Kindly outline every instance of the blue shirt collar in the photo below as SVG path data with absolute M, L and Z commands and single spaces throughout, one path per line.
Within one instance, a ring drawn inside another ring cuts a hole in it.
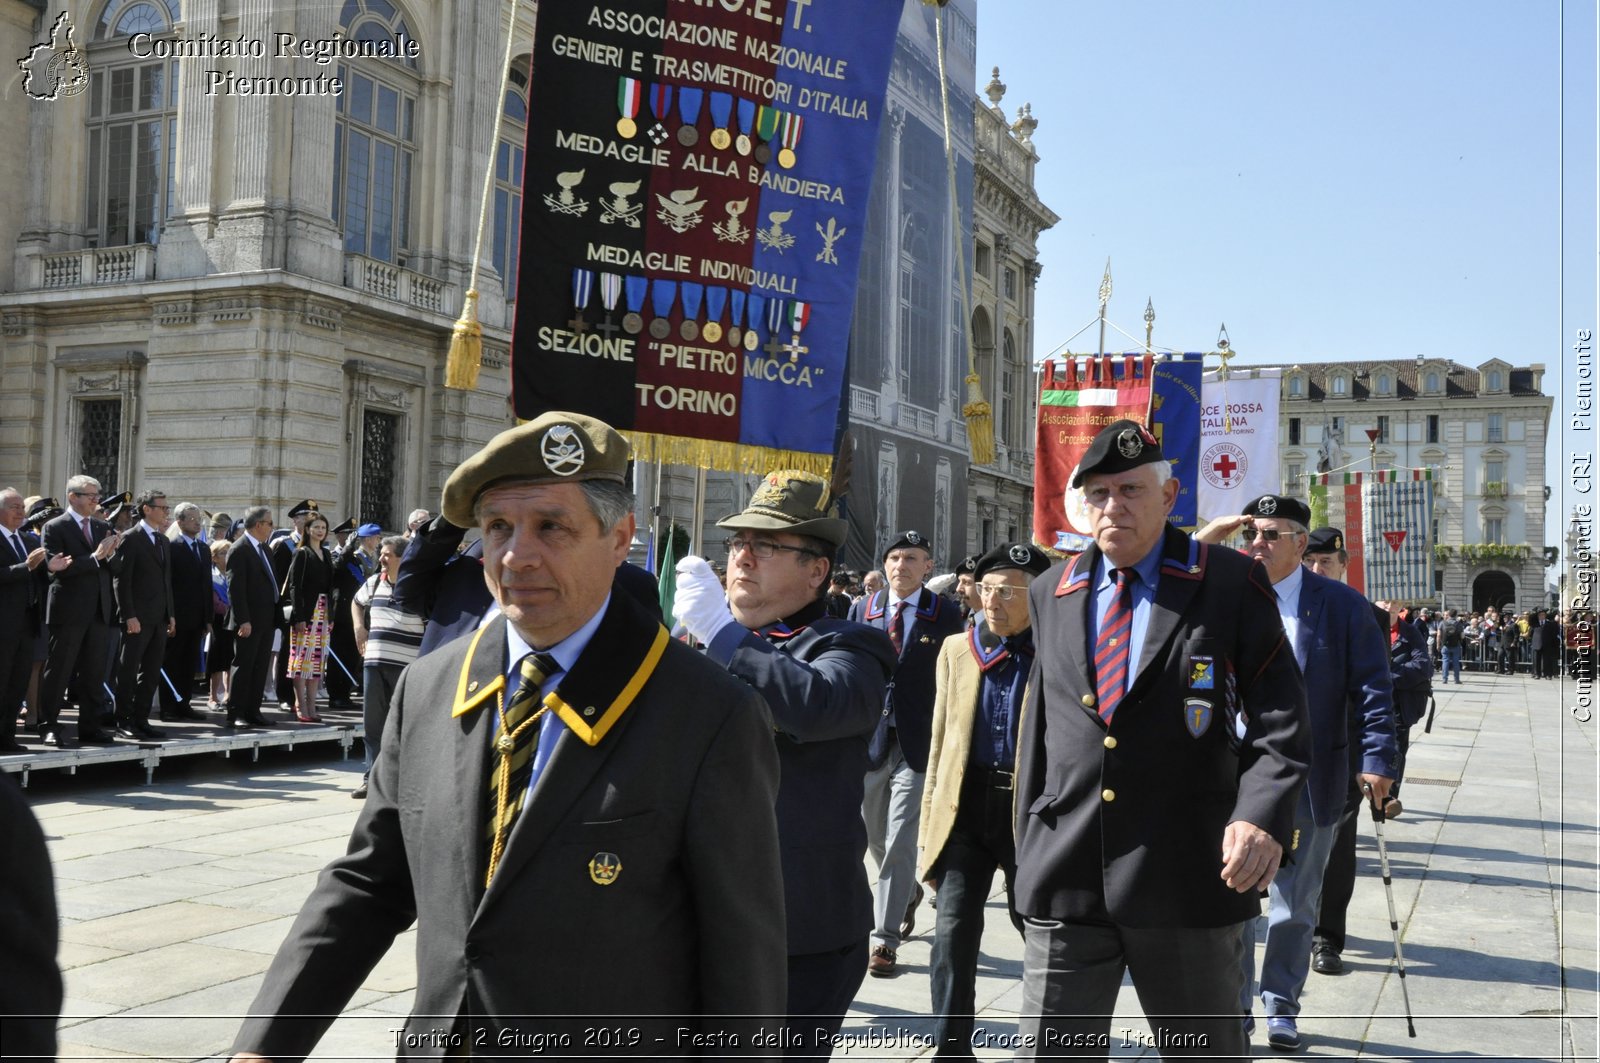
M 1143 558 L 1133 566 L 1144 586 L 1152 589 L 1156 586 L 1165 540 L 1164 534 Z M 1098 590 L 1112 586 L 1114 582 L 1111 575 L 1114 568 L 1102 552 L 1098 562 L 1100 570 L 1096 586 Z
M 612 594 L 608 593 L 598 610 L 583 625 L 570 635 L 543 652 L 553 657 L 560 668 L 547 679 L 547 683 L 556 680 L 572 668 L 594 636 L 610 604 Z M 507 657 L 505 668 L 507 672 L 528 653 L 535 652 L 508 620 L 506 625 Z

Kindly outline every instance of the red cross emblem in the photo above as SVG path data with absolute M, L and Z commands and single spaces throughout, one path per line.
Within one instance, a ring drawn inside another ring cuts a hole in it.
M 1224 480 L 1231 479 L 1232 473 L 1238 466 L 1228 454 L 1224 453 L 1212 466 L 1222 477 Z

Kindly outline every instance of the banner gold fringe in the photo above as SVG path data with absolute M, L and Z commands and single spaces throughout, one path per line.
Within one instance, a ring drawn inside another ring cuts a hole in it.
M 992 463 L 996 458 L 992 411 L 990 404 L 984 399 L 981 389 L 981 379 L 975 369 L 965 378 L 968 401 L 961 409 L 968 426 L 969 451 L 974 464 L 985 465 Z
M 807 452 L 622 430 L 632 447 L 634 461 L 685 465 L 716 470 L 755 474 L 761 474 L 780 469 L 795 469 L 817 474 L 827 480 L 831 475 L 833 457 L 828 454 Z

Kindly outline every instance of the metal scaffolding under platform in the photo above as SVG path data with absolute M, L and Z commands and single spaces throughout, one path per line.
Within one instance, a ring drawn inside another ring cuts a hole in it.
M 288 748 L 323 742 L 337 742 L 345 759 L 364 733 L 360 712 L 335 712 L 323 709 L 321 723 L 301 723 L 291 716 L 286 720 L 274 721 L 274 727 L 225 730 L 210 721 L 161 722 L 155 725 L 168 736 L 161 741 L 118 741 L 113 745 L 84 745 L 71 750 L 38 746 L 25 753 L 0 756 L 0 771 L 17 775 L 22 786 L 27 787 L 32 772 L 57 770 L 76 775 L 80 768 L 135 761 L 144 767 L 146 785 L 153 781 L 156 768 L 166 758 L 212 754 L 228 758 L 248 752 L 251 764 L 259 761 L 262 749 L 279 747 Z M 69 721 L 67 728 L 75 735 L 77 727 Z

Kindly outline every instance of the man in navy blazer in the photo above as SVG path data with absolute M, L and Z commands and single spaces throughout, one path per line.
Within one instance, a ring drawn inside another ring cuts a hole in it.
M 910 529 L 887 547 L 881 561 L 888 586 L 853 603 L 848 619 L 886 631 L 898 657 L 870 743 L 862 813 L 866 825 L 869 850 L 879 869 L 868 974 L 885 978 L 897 974 L 897 949 L 914 928 L 914 912 L 923 895 L 916 870 L 922 791 L 929 753 L 939 651 L 944 638 L 963 629 L 964 619 L 953 602 L 923 586 L 934 567 L 932 547 L 926 536 Z
M 16 741 L 16 724 L 31 673 L 34 646 L 39 630 L 44 598 L 45 553 L 37 540 L 23 528 L 26 512 L 23 495 L 13 487 L 0 490 L 0 754 L 26 753 L 26 748 Z
M 764 696 L 772 715 L 781 773 L 776 805 L 787 924 L 787 1054 L 825 1057 L 866 971 L 872 905 L 863 862 L 867 836 L 860 813 L 869 738 L 882 710 L 886 682 L 896 660 L 885 632 L 827 616 L 825 595 L 833 557 L 847 533 L 824 481 L 808 472 L 780 471 L 767 476 L 744 511 L 718 522 L 730 530 L 727 593 L 705 559 L 689 555 L 679 562 L 673 612 L 691 636 L 705 646 L 707 655 Z
M 1280 617 L 1304 678 L 1313 749 L 1308 779 L 1295 813 L 1296 842 L 1290 859 L 1270 884 L 1267 939 L 1260 980 L 1269 1044 L 1280 1051 L 1298 1049 L 1300 998 L 1310 967 L 1310 952 L 1324 873 L 1350 784 L 1352 732 L 1358 734 L 1361 748 L 1359 782 L 1381 806 L 1392 783 L 1396 751 L 1392 684 L 1386 647 L 1365 597 L 1343 584 L 1317 575 L 1301 566 L 1309 535 L 1310 509 L 1297 499 L 1267 494 L 1251 501 L 1240 515 L 1215 519 L 1196 537 L 1213 543 L 1242 528 L 1246 538 L 1245 551 L 1263 563 L 1272 582 Z M 1245 924 L 1243 959 L 1245 978 L 1240 1000 L 1247 1032 L 1253 1029 L 1251 1010 L 1255 923 Z

